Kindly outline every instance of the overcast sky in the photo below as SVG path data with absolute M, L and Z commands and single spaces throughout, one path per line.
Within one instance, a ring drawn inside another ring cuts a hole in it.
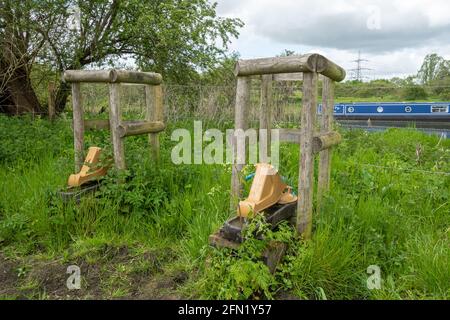
M 376 1 L 346 0 L 217 0 L 219 16 L 238 17 L 246 24 L 241 30 L 240 37 L 231 44 L 230 50 L 239 52 L 242 59 L 272 56 L 279 54 L 285 49 L 301 53 L 317 52 L 323 54 L 348 70 L 355 68 L 354 62 L 360 50 L 362 58 L 369 60 L 362 65 L 373 70 L 364 71 L 370 79 L 377 78 L 399 76 L 403 77 L 417 72 L 426 54 L 434 52 L 450 60 L 450 0 L 380 0 Z

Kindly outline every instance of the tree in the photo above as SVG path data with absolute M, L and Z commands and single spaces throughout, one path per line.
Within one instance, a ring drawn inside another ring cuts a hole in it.
M 32 87 L 29 75 L 35 61 L 45 44 L 44 38 L 34 28 L 44 21 L 50 26 L 52 22 L 47 13 L 36 6 L 36 1 L 17 1 L 3 0 L 0 4 L 0 111 L 11 113 L 20 112 L 40 111 L 40 105 Z
M 422 65 L 418 73 L 418 77 L 422 83 L 430 86 L 429 90 L 431 94 L 435 96 L 439 96 L 441 99 L 448 100 L 450 96 L 450 92 L 449 88 L 450 82 L 450 61 L 443 58 L 434 53 L 426 56 Z
M 302 55 L 298 53 L 297 53 L 294 51 L 287 49 L 285 49 L 281 52 L 282 53 L 277 56 L 281 57 L 285 57 L 289 56 Z
M 202 85 L 223 86 L 235 86 L 236 78 L 234 74 L 234 70 L 239 57 L 239 53 L 232 53 L 231 55 L 219 60 L 214 66 L 201 74 L 201 81 Z
M 418 77 L 419 81 L 423 84 L 428 84 L 432 81 L 441 79 L 446 77 L 450 75 L 450 61 L 447 61 L 442 57 L 434 53 L 428 54 L 425 58 L 423 63 L 418 73 Z
M 213 65 L 224 53 L 231 37 L 238 37 L 238 28 L 244 24 L 238 19 L 216 17 L 216 3 L 211 3 L 207 0 L 97 0 L 85 1 L 63 0 L 3 0 L 6 4 L 0 12 L 0 21 L 10 21 L 5 24 L 0 24 L 0 33 L 15 42 L 19 39 L 21 44 L 14 57 L 26 55 L 26 67 L 21 78 L 30 84 L 30 69 L 35 62 L 48 64 L 60 73 L 68 69 L 79 69 L 90 67 L 118 66 L 125 60 L 132 60 L 138 68 L 162 73 L 167 81 L 185 82 L 195 78 L 198 70 L 206 69 Z M 67 84 L 60 81 L 56 96 L 57 111 L 63 110 L 70 91 Z M 4 59 L 0 70 L 7 70 L 11 65 L 11 60 Z M 29 106 L 34 110 L 40 109 L 39 102 L 33 101 Z M 35 41 L 27 41 L 20 39 L 23 33 Z M 22 95 L 36 95 L 30 90 L 25 90 Z M 69 29 L 68 24 L 71 18 L 76 21 Z M 11 87 L 11 82 L 7 81 L 7 88 Z M 28 10 L 22 10 L 24 5 Z
M 427 99 L 428 95 L 424 88 L 422 86 L 414 84 L 412 84 L 403 88 L 403 90 L 402 95 L 403 99 L 411 101 L 418 100 L 423 100 Z

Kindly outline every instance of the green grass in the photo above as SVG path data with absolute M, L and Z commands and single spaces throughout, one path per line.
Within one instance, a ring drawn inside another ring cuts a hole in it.
M 127 171 L 121 174 L 126 183 L 117 185 L 117 173 L 112 170 L 97 197 L 86 197 L 79 206 L 72 204 L 64 205 L 56 195 L 73 169 L 73 144 L 69 121 L 59 120 L 53 125 L 44 120 L 8 118 L 0 116 L 0 129 L 0 250 L 4 255 L 17 258 L 41 257 L 50 261 L 61 259 L 68 261 L 81 258 L 91 263 L 107 264 L 108 248 L 133 247 L 132 258 L 149 251 L 160 252 L 162 257 L 157 267 L 147 261 L 138 261 L 134 264 L 119 263 L 110 269 L 111 276 L 100 286 L 104 296 L 110 298 L 128 296 L 133 289 L 126 277 L 134 272 L 146 272 L 151 268 L 161 273 L 188 272 L 189 278 L 177 290 L 187 298 L 275 298 L 282 292 L 288 292 L 302 299 L 450 299 L 450 176 L 441 173 L 450 171 L 450 140 L 443 140 L 408 129 L 393 129 L 386 132 L 368 134 L 361 131 L 343 131 L 344 141 L 334 152 L 331 191 L 325 200 L 323 209 L 315 219 L 313 240 L 307 243 L 297 240 L 292 229 L 286 226 L 276 233 L 267 232 L 268 239 L 277 238 L 289 245 L 288 253 L 273 276 L 259 260 L 263 243 L 252 239 L 235 255 L 213 249 L 207 245 L 207 239 L 231 214 L 229 208 L 230 165 L 173 165 L 170 160 L 170 152 L 174 142 L 170 142 L 170 133 L 176 127 L 193 127 L 191 122 L 172 124 L 162 136 L 162 159 L 159 167 L 150 161 L 145 137 L 129 138 L 126 142 Z M 282 145 L 280 173 L 296 185 L 298 169 L 298 145 Z M 382 290 L 368 290 L 366 286 L 367 268 L 370 264 L 381 267 Z M 86 144 L 110 148 L 108 133 L 87 132 Z M 45 292 L 39 292 L 32 297 L 46 297 Z

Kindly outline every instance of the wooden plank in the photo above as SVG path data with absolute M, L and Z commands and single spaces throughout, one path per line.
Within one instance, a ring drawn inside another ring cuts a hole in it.
M 313 138 L 317 101 L 317 95 L 318 73 L 305 73 L 303 84 L 303 104 L 301 112 L 301 125 L 300 148 L 300 155 L 299 174 L 298 189 L 299 195 L 297 213 L 297 231 L 302 235 L 304 239 L 310 239 L 312 231 L 313 194 L 314 170 Z
M 110 128 L 110 123 L 108 119 L 86 119 L 88 120 L 84 120 L 84 124 L 85 130 L 109 130 Z M 122 121 L 122 124 L 130 125 L 146 123 L 148 121 L 144 120 L 125 120 L 127 121 Z
M 63 75 L 64 81 L 71 83 L 86 82 L 99 82 L 106 83 L 113 82 L 112 80 L 114 77 L 113 70 L 66 70 Z
M 158 85 L 162 83 L 162 78 L 161 74 L 150 72 L 142 72 L 123 70 L 113 70 L 114 78 L 113 82 L 133 83 L 137 84 Z
M 314 136 L 313 139 L 313 154 L 320 153 L 322 154 L 323 151 L 327 151 L 334 146 L 339 144 L 342 140 L 341 136 L 338 132 L 332 131 L 329 132 L 326 132 L 319 135 Z
M 142 72 L 123 70 L 117 70 L 114 69 L 110 70 L 69 70 L 65 71 L 64 76 L 64 80 L 67 82 L 89 82 L 112 83 L 122 83 L 120 82 L 129 83 L 144 84 L 157 85 L 162 83 L 162 77 L 159 73 L 146 72 Z
M 236 64 L 234 72 L 236 76 L 247 76 L 269 74 L 308 72 L 315 72 L 320 73 L 336 81 L 342 81 L 346 75 L 345 70 L 333 62 L 321 55 L 313 53 L 299 56 L 278 57 L 244 60 L 239 60 Z
M 145 88 L 145 96 L 147 109 L 146 116 L 147 121 L 158 121 L 163 122 L 164 118 L 163 109 L 163 93 L 162 86 L 151 86 L 147 85 Z M 159 135 L 156 133 L 149 133 L 149 142 L 151 150 L 151 155 L 155 162 L 159 162 L 160 152 L 160 148 Z
M 113 150 L 115 165 L 117 169 L 121 170 L 126 169 L 124 150 L 124 144 L 123 140 L 120 135 L 118 128 L 122 123 L 121 119 L 120 100 L 120 84 L 111 83 L 113 84 L 109 84 L 109 102 L 110 104 L 109 117 L 111 132 L 111 137 L 113 146 Z
M 235 130 L 239 129 L 246 130 L 248 125 L 248 107 L 250 96 L 250 87 L 251 81 L 246 77 L 238 77 L 237 82 L 236 92 L 235 111 Z M 245 165 L 236 163 L 237 156 L 237 148 L 236 137 L 234 136 L 232 140 L 233 142 L 232 151 L 233 149 L 232 166 L 231 193 L 230 204 L 230 210 L 236 210 L 238 201 L 241 196 L 242 188 L 242 184 L 240 178 L 240 173 Z
M 315 134 L 313 137 L 313 153 L 315 154 L 339 144 L 342 140 L 341 136 L 338 132 L 332 131 L 329 132 L 327 132 L 320 134 Z M 280 142 L 284 142 L 293 143 L 299 144 L 302 133 L 301 129 L 279 129 L 279 138 Z
M 151 133 L 157 133 L 163 131 L 165 128 L 165 124 L 160 121 L 146 122 L 140 123 L 123 123 L 119 125 L 117 129 L 120 137 L 122 138 L 130 136 L 146 134 Z
M 236 76 L 247 76 L 269 74 L 303 72 L 310 72 L 313 67 L 310 55 L 303 55 L 301 56 L 277 57 L 265 58 L 242 60 L 237 61 L 234 72 Z
M 334 105 L 334 81 L 324 76 L 323 82 L 322 97 L 322 112 L 320 124 L 320 128 L 321 132 L 329 132 L 332 130 Z M 320 153 L 318 173 L 318 208 L 321 209 L 323 195 L 329 191 L 330 183 L 331 162 L 332 150 L 328 148 L 324 148 Z M 342 140 L 339 134 L 338 141 L 333 141 L 338 143 Z
M 79 172 L 84 162 L 84 131 L 83 112 L 81 92 L 80 83 L 72 83 L 72 92 L 73 114 L 73 122 L 74 142 L 75 164 L 75 172 Z
M 110 128 L 110 124 L 109 120 L 105 119 L 87 119 L 89 120 L 84 120 L 84 125 L 86 130 L 109 130 Z
M 268 268 L 271 273 L 274 274 L 278 265 L 281 261 L 285 254 L 287 248 L 286 244 L 279 241 L 273 241 L 269 242 L 267 247 L 262 254 L 264 263 Z
M 272 96 L 272 89 L 273 75 L 263 75 L 262 78 L 261 88 L 260 109 L 260 121 L 259 128 L 260 126 L 259 143 L 259 162 L 267 163 L 270 156 L 270 146 L 271 138 L 270 134 L 271 126 Z M 267 138 L 263 139 L 263 136 Z

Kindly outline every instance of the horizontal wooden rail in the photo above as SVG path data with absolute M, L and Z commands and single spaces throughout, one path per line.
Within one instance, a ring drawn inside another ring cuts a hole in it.
M 235 76 L 247 76 L 269 74 L 289 73 L 308 72 L 317 72 L 335 81 L 341 81 L 345 78 L 346 74 L 345 70 L 341 67 L 319 54 L 308 54 L 304 55 L 298 56 L 278 57 L 243 60 L 238 60 L 235 67 Z
M 100 120 L 94 119 L 96 120 L 84 120 L 84 125 L 85 129 L 90 130 L 109 130 L 110 128 L 110 123 L 108 119 L 98 119 Z M 135 124 L 144 123 L 147 121 L 143 120 L 129 120 L 127 121 L 123 121 L 124 124 Z
M 109 120 L 105 120 L 101 119 L 103 120 L 84 120 L 84 126 L 86 130 L 109 130 L 110 128 Z
M 339 144 L 342 140 L 341 135 L 337 132 L 332 131 L 322 134 L 313 136 L 313 152 L 318 153 L 321 151 L 329 148 Z M 280 142 L 300 143 L 300 129 L 279 129 L 279 136 Z
M 89 82 L 112 83 L 125 83 L 144 84 L 157 85 L 162 83 L 162 76 L 157 73 L 146 72 L 142 72 L 123 70 L 114 70 L 68 70 L 64 72 L 64 80 L 67 82 Z
M 158 133 L 164 130 L 166 126 L 162 121 L 157 121 L 149 122 L 147 121 L 142 123 L 128 123 L 130 124 L 124 123 L 120 124 L 117 129 L 120 137 L 123 138 L 123 137 L 153 133 Z
M 329 131 L 331 132 L 324 133 L 317 136 L 314 136 L 313 141 L 313 152 L 316 153 L 330 148 L 334 146 L 339 144 L 342 140 L 342 139 L 341 135 L 337 132 L 333 131 Z

